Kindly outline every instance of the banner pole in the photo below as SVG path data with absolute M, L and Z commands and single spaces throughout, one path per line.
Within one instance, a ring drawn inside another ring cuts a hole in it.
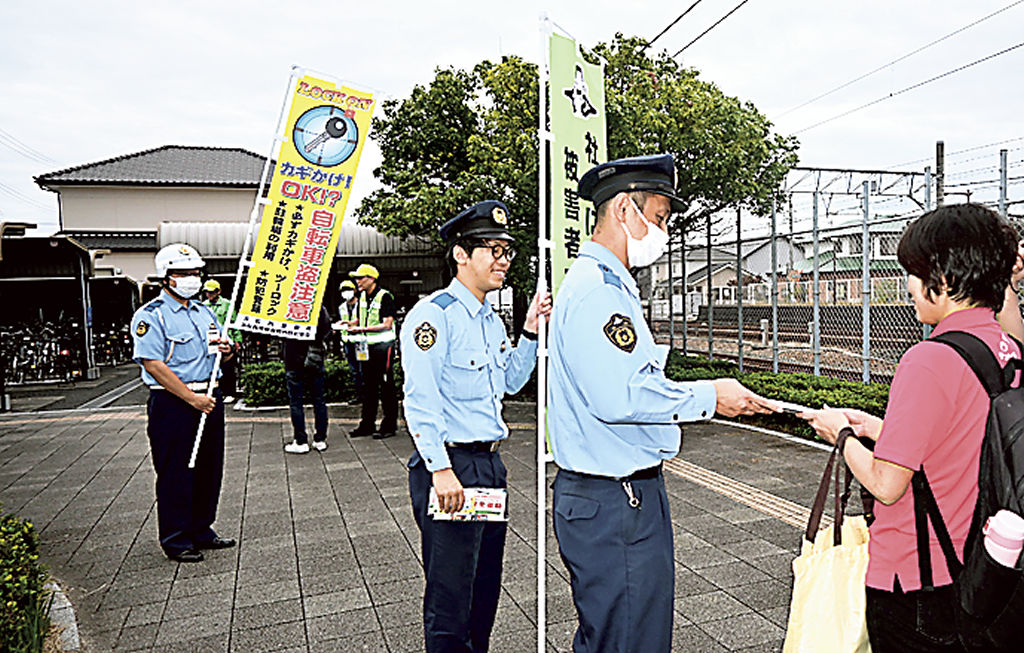
M 260 219 L 260 208 L 267 203 L 263 198 L 269 175 L 271 161 L 283 138 L 281 132 L 294 96 L 292 89 L 296 80 L 302 75 L 302 69 L 293 64 L 274 137 L 264 164 L 259 185 L 251 212 L 244 244 L 240 256 L 231 295 L 229 309 L 220 334 L 221 339 L 225 338 L 232 323 L 244 268 L 248 266 L 250 250 L 253 243 L 254 227 Z M 202 413 L 200 419 L 188 465 L 188 469 L 194 469 L 207 417 L 207 413 Z M 213 389 L 222 360 L 222 354 L 218 349 L 206 394 L 212 397 Z
M 537 372 L 537 529 L 537 653 L 546 653 L 546 458 L 546 393 L 547 371 L 547 321 L 541 318 L 538 323 Z M 540 27 L 541 55 L 538 68 L 538 264 L 537 291 L 544 294 L 547 290 L 548 256 L 551 245 L 547 221 L 547 153 L 550 137 L 547 127 L 546 107 L 547 103 L 547 85 L 550 77 L 549 44 L 551 29 L 549 18 L 545 12 L 540 17 Z

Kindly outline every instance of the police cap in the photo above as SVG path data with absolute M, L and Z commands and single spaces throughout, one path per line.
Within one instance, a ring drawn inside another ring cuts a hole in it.
M 448 242 L 467 237 L 488 238 L 506 240 L 510 241 L 514 240 L 507 230 L 508 210 L 503 202 L 495 200 L 488 200 L 476 204 L 464 210 L 443 225 L 438 231 L 443 241 Z
M 686 212 L 687 204 L 676 195 L 676 172 L 672 154 L 662 154 L 624 158 L 599 165 L 589 170 L 579 181 L 578 194 L 583 200 L 592 200 L 596 207 L 621 192 L 644 191 L 666 196 L 670 201 L 672 210 L 676 213 Z

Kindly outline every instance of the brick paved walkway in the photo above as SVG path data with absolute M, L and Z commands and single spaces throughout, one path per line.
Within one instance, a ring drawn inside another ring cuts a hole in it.
M 330 449 L 301 456 L 284 455 L 281 446 L 291 435 L 286 411 L 228 411 L 225 478 L 216 528 L 223 535 L 241 538 L 240 548 L 209 552 L 204 563 L 184 566 L 166 561 L 157 544 L 152 470 L 146 438 L 144 408 L 130 407 L 111 410 L 0 417 L 0 499 L 5 509 L 33 520 L 41 532 L 43 557 L 76 606 L 84 650 L 249 651 L 422 651 L 421 618 L 422 577 L 418 535 L 409 504 L 405 466 L 413 447 L 406 434 L 384 441 L 345 438 L 342 433 L 356 424 L 356 408 L 331 408 Z M 768 651 L 781 649 L 791 585 L 790 564 L 799 547 L 799 529 L 669 472 L 666 476 L 677 543 L 675 651 Z M 501 451 L 509 473 L 512 514 L 505 558 L 503 588 L 491 649 L 497 653 L 533 651 L 536 638 L 534 405 L 518 404 L 506 410 L 514 435 Z M 806 507 L 825 459 L 822 451 L 748 431 L 714 424 L 687 427 L 681 459 Z M 575 619 L 567 578 L 548 528 L 547 634 L 550 651 L 569 651 Z

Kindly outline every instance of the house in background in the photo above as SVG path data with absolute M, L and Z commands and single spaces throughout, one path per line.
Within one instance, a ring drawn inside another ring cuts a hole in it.
M 61 235 L 72 238 L 100 256 L 97 275 L 124 276 L 142 285 L 153 272 L 153 257 L 161 246 L 183 241 L 197 248 L 207 261 L 206 272 L 221 281 L 225 294 L 230 294 L 266 158 L 243 148 L 168 145 L 36 176 L 38 186 L 58 194 Z M 371 261 L 381 272 L 381 285 L 392 291 L 400 305 L 408 304 L 444 284 L 444 266 L 439 245 L 425 239 L 388 237 L 348 217 L 343 227 L 332 272 L 336 279 L 362 262 Z

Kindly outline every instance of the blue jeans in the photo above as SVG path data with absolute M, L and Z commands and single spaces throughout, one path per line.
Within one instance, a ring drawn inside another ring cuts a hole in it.
M 305 387 L 304 380 L 308 382 L 314 410 L 315 426 L 314 441 L 326 441 L 328 426 L 328 413 L 324 395 L 324 369 L 321 365 L 314 370 L 292 370 L 286 371 L 286 377 L 290 406 L 290 415 L 293 428 L 295 441 L 300 444 L 307 444 L 308 438 L 305 427 L 304 404 Z

